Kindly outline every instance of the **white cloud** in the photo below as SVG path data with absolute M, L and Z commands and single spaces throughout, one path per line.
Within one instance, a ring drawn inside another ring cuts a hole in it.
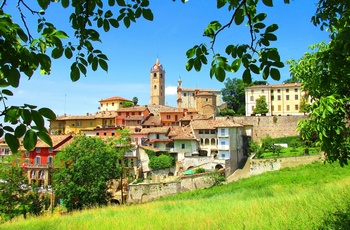
M 176 95 L 177 93 L 177 87 L 175 86 L 169 86 L 165 88 L 165 95 Z

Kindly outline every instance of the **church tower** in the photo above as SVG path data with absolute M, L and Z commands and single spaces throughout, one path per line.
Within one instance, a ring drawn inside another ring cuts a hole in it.
M 150 72 L 150 104 L 153 105 L 165 105 L 165 70 L 164 70 L 157 57 L 156 63 L 153 66 Z

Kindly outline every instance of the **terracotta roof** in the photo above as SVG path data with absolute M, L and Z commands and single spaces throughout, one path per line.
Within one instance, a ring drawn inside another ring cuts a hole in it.
M 148 110 L 148 108 L 143 106 L 134 106 L 132 107 L 120 108 L 116 111 L 119 112 L 136 112 L 134 111 L 142 112 L 146 110 Z
M 169 113 L 173 112 L 180 113 L 184 113 L 185 111 L 186 110 L 187 112 L 187 109 L 183 108 L 169 107 L 163 107 L 160 109 L 160 113 Z
M 146 134 L 153 133 L 157 133 L 161 134 L 159 133 L 165 134 L 169 133 L 170 129 L 170 127 L 165 126 L 163 127 L 156 127 L 146 128 L 142 128 L 141 131 L 143 133 L 148 133 Z
M 125 120 L 142 120 L 144 117 L 141 115 L 131 115 L 127 117 L 126 116 Z
M 185 126 L 183 127 L 177 128 L 173 130 L 172 137 L 173 140 L 195 140 L 195 138 L 193 134 L 192 133 L 191 127 L 187 126 Z
M 153 143 L 168 142 L 173 142 L 173 140 L 169 139 L 153 139 L 149 141 L 149 143 Z
M 95 115 L 79 116 L 68 116 L 65 115 L 61 116 L 57 116 L 56 118 L 57 122 L 59 120 L 63 120 L 61 121 L 66 120 L 92 120 L 96 119 L 95 116 Z
M 108 98 L 104 99 L 101 99 L 99 102 L 115 101 L 117 100 L 122 101 L 127 101 L 131 102 L 131 100 L 126 99 L 119 96 L 115 96 L 113 97 Z
M 193 92 L 197 90 L 200 91 L 213 92 L 218 93 L 222 91 L 218 90 L 210 89 L 205 89 L 191 88 L 181 88 L 183 92 L 184 91 L 188 91 Z
M 53 149 L 57 150 L 56 149 L 57 147 L 63 143 L 73 138 L 72 137 L 71 135 L 50 135 L 52 142 Z M 46 144 L 46 143 L 39 139 L 37 142 L 35 147 L 40 148 L 45 148 L 50 146 Z
M 161 120 L 160 116 L 149 116 L 142 124 L 142 126 L 161 126 Z
M 210 96 L 215 97 L 215 94 L 208 92 L 200 92 L 196 94 L 195 97 L 200 96 Z
M 117 112 L 115 111 L 102 111 L 104 112 L 100 112 L 95 114 L 95 118 L 115 118 L 117 116 Z

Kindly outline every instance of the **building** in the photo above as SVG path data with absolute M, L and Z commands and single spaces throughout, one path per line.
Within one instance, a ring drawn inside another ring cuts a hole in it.
M 213 115 L 218 112 L 217 107 L 221 105 L 221 91 L 219 90 L 206 89 L 190 88 L 182 88 L 182 82 L 181 77 L 178 81 L 177 94 L 177 107 L 180 108 L 188 108 L 186 109 L 192 108 L 196 109 L 199 114 L 209 115 Z
M 27 171 L 28 184 L 33 185 L 34 183 L 37 187 L 51 185 L 52 181 L 52 171 L 54 168 L 54 156 L 64 147 L 71 142 L 73 136 L 69 135 L 51 135 L 52 147 L 51 147 L 41 140 L 38 140 L 36 145 L 34 149 L 30 151 L 26 151 L 23 149 L 20 150 L 25 153 L 22 156 L 21 162 L 24 162 L 20 165 Z
M 114 96 L 109 98 L 103 99 L 99 101 L 100 105 L 99 109 L 101 112 L 106 111 L 116 111 L 120 108 L 122 108 L 123 103 L 126 102 L 133 102 L 129 100 L 118 96 Z
M 150 71 L 150 104 L 153 105 L 165 105 L 165 71 L 162 66 L 157 57 L 156 62 L 153 66 Z
M 301 83 L 291 83 L 289 84 L 278 84 L 258 85 L 247 87 L 245 89 L 246 116 L 250 116 L 254 115 L 254 109 L 256 106 L 256 99 L 262 96 L 265 96 L 269 112 L 265 115 L 276 115 L 280 116 L 291 115 L 302 115 L 304 114 L 299 112 L 300 106 L 300 100 L 305 96 L 305 92 L 301 91 Z

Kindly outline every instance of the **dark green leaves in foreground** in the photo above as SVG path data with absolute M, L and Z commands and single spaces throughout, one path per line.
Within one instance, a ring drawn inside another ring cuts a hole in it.
M 36 106 L 29 105 L 25 105 L 20 107 L 14 106 L 8 108 L 4 117 L 4 122 L 12 124 L 7 126 L 0 126 L 0 137 L 5 136 L 5 139 L 12 152 L 17 152 L 19 145 L 19 139 L 23 138 L 23 144 L 24 148 L 28 150 L 32 150 L 35 146 L 38 138 L 39 138 L 46 143 L 51 146 L 52 142 L 47 130 L 45 127 L 45 123 L 44 118 L 51 120 L 55 120 L 56 116 L 53 111 L 47 108 L 41 108 L 36 111 Z
M 281 78 L 279 69 L 284 67 L 284 63 L 280 61 L 280 56 L 276 48 L 270 47 L 271 43 L 277 40 L 277 36 L 273 33 L 279 28 L 277 24 L 266 25 L 264 21 L 267 17 L 267 13 L 259 13 L 257 10 L 257 1 L 233 1 L 217 0 L 217 8 L 220 9 L 228 3 L 228 9 L 233 12 L 231 21 L 225 25 L 222 24 L 218 21 L 211 21 L 204 30 L 204 36 L 211 40 L 209 45 L 203 43 L 195 46 L 187 51 L 186 56 L 188 60 L 185 67 L 189 71 L 193 69 L 200 71 L 203 65 L 207 64 L 210 49 L 213 53 L 210 71 L 210 78 L 214 77 L 222 83 L 225 79 L 227 73 L 234 73 L 243 68 L 242 74 L 242 78 L 245 83 L 252 83 L 252 75 L 261 75 L 265 81 L 269 77 L 277 81 Z M 218 34 L 230 27 L 232 23 L 238 26 L 243 24 L 246 22 L 250 29 L 250 35 L 251 39 L 250 43 L 244 44 L 228 44 L 223 55 L 214 51 L 215 42 Z M 263 4 L 270 7 L 274 6 L 272 0 L 263 0 Z M 289 3 L 289 0 L 285 0 L 284 3 Z

